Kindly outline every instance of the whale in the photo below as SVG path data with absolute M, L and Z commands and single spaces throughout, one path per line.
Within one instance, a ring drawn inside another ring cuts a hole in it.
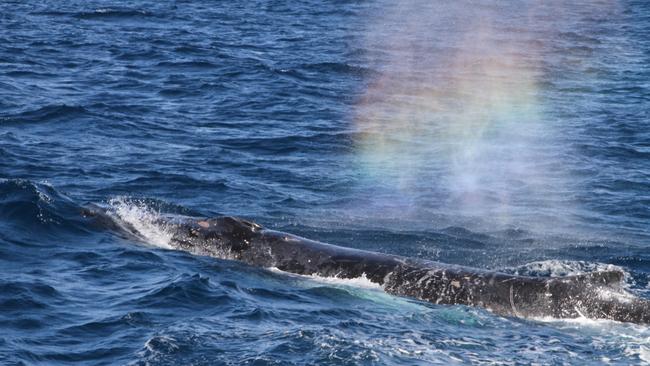
M 172 248 L 198 255 L 238 261 L 257 267 L 273 268 L 293 274 L 348 279 L 363 277 L 379 286 L 387 293 L 437 304 L 480 307 L 501 316 L 525 318 L 549 318 L 564 319 L 587 318 L 646 324 L 650 323 L 650 301 L 633 294 L 623 287 L 624 273 L 618 270 L 608 270 L 561 277 L 537 277 L 516 275 L 389 254 L 385 254 L 329 244 L 266 228 L 254 222 L 231 216 L 210 218 L 189 218 L 160 219 L 167 231 L 172 233 L 169 244 Z

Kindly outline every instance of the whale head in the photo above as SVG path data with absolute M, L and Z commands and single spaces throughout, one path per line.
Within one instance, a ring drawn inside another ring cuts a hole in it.
M 172 239 L 173 245 L 180 249 L 189 251 L 197 254 L 214 256 L 227 259 L 240 259 L 245 251 L 249 250 L 253 239 L 257 236 L 262 229 L 261 226 L 246 220 L 229 216 L 218 217 L 206 219 L 192 220 L 179 226 Z

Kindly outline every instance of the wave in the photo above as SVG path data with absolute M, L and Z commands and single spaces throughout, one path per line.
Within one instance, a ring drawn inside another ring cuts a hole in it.
M 47 235 L 62 231 L 79 233 L 80 232 L 88 232 L 91 228 L 81 214 L 82 208 L 69 198 L 59 193 L 50 185 L 46 183 L 36 183 L 28 180 L 14 179 L 0 180 L 0 226 L 11 226 L 23 231 L 32 230 Z
M 79 19 L 94 20 L 103 20 L 120 19 L 131 18 L 140 19 L 154 17 L 155 15 L 154 13 L 145 10 L 112 8 L 103 8 L 92 11 L 84 12 L 80 12 L 76 13 L 72 16 Z
M 236 300 L 221 288 L 212 285 L 209 278 L 197 274 L 193 275 L 183 274 L 166 285 L 155 289 L 136 299 L 126 301 L 147 308 L 191 308 L 197 305 L 209 305 L 211 309 L 221 306 L 226 306 Z
M 372 68 L 367 67 L 338 62 L 320 62 L 318 63 L 305 63 L 291 67 L 273 67 L 266 65 L 258 65 L 261 67 L 281 77 L 289 77 L 302 82 L 311 82 L 319 80 L 324 76 L 328 78 L 337 77 L 354 77 L 362 79 L 367 78 L 371 78 L 380 74 Z M 316 97 L 332 97 L 332 95 L 328 95 L 323 91 L 326 89 L 320 88 L 320 92 L 316 90 L 311 91 Z
M 163 61 L 158 63 L 157 66 L 162 67 L 169 68 L 192 69 L 213 69 L 218 67 L 217 65 L 208 61 L 200 60 L 194 60 L 190 61 Z
M 12 281 L 0 281 L 0 310 L 4 313 L 16 313 L 20 314 L 28 310 L 34 311 L 49 308 L 49 304 L 62 298 L 62 296 L 54 287 L 40 282 Z
M 378 75 L 378 72 L 368 67 L 359 66 L 346 63 L 334 62 L 321 62 L 319 63 L 314 63 L 304 64 L 300 66 L 300 69 L 312 72 L 326 73 L 331 74 L 331 73 L 338 74 L 346 75 L 363 77 L 367 76 Z
M 353 136 L 347 132 L 337 133 L 328 133 L 322 132 L 309 135 L 290 135 L 267 137 L 231 138 L 220 142 L 221 146 L 263 154 L 285 154 L 297 152 L 308 153 L 312 152 L 317 153 L 322 153 L 325 151 L 350 151 L 353 147 Z
M 118 193 L 128 194 L 136 189 L 151 188 L 158 187 L 162 180 L 169 186 L 175 186 L 179 188 L 186 187 L 192 187 L 193 190 L 209 190 L 213 192 L 218 191 L 226 191 L 232 188 L 228 185 L 226 180 L 205 180 L 182 174 L 166 173 L 155 171 L 142 171 L 139 176 L 114 184 L 109 187 L 97 189 L 94 193 L 110 193 L 114 194 Z M 185 211 L 191 211 L 187 209 L 177 206 L 172 208 L 170 204 L 164 204 L 166 209 Z M 160 205 L 164 203 L 159 201 L 155 202 L 149 199 L 146 204 Z
M 37 109 L 29 110 L 18 113 L 5 115 L 0 115 L 0 124 L 14 124 L 35 123 L 39 123 L 57 121 L 64 119 L 70 119 L 85 115 L 90 115 L 90 112 L 81 106 L 75 106 L 63 104 L 55 104 L 51 105 L 47 105 Z
M 106 232 L 167 249 L 171 248 L 168 244 L 173 234 L 170 228 L 161 223 L 161 215 L 182 215 L 189 214 L 196 215 L 196 212 L 159 200 L 118 196 L 110 199 L 105 203 L 94 203 L 80 204 L 58 191 L 48 183 L 41 183 L 20 179 L 0 179 L 0 228 L 8 229 L 0 232 L 0 237 L 9 242 L 25 245 L 17 233 L 28 235 L 38 234 L 41 238 Z M 12 236 L 4 237 L 5 233 Z

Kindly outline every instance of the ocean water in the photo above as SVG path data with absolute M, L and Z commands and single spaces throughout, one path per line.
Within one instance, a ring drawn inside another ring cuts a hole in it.
M 362 278 L 348 281 L 299 276 L 169 249 L 169 233 L 155 223 L 160 215 L 210 216 L 235 214 L 274 229 L 340 245 L 532 276 L 560 276 L 617 267 L 626 273 L 625 287 L 639 296 L 650 298 L 650 7 L 646 1 L 613 0 L 565 2 L 321 1 L 244 1 L 101 1 L 2 1 L 0 14 L 0 365 L 82 364 L 87 365 L 189 365 L 558 364 L 640 364 L 650 362 L 650 327 L 606 321 L 504 318 L 476 308 L 437 305 L 391 296 Z M 117 218 L 113 224 L 95 225 L 81 215 L 89 204 L 107 207 Z M 141 236 L 125 236 L 119 224 L 134 226 Z

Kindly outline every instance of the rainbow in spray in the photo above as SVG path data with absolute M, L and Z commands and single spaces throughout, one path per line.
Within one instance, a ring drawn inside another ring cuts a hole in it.
M 555 158 L 560 152 L 554 142 L 555 130 L 546 117 L 539 81 L 542 74 L 536 42 L 527 29 L 531 11 L 522 10 L 522 19 L 501 19 L 498 8 L 476 6 L 468 11 L 465 4 L 428 4 L 416 2 L 402 2 L 387 10 L 370 25 L 366 44 L 381 73 L 371 83 L 356 109 L 354 119 L 359 132 L 355 160 L 364 176 L 365 184 L 382 210 L 397 209 L 402 216 L 405 210 L 421 215 L 423 209 L 473 220 L 480 216 L 491 224 L 513 224 L 526 209 L 534 204 L 537 213 L 547 208 L 549 217 L 558 211 L 564 178 Z

